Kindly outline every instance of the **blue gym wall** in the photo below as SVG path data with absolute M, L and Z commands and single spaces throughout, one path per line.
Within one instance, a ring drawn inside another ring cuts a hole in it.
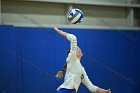
M 0 93 L 56 93 L 56 89 L 63 81 L 63 79 L 56 79 L 55 76 L 56 72 L 62 67 L 65 62 L 67 48 L 69 47 L 69 41 L 55 33 L 55 31 L 51 28 L 44 28 L 22 27 L 18 27 L 2 25 L 0 27 Z M 109 30 L 85 29 L 63 29 L 64 31 L 75 34 L 78 39 L 78 44 L 81 48 L 84 54 L 83 58 L 82 58 L 81 62 L 85 68 L 90 79 L 94 84 L 103 88 L 108 88 L 112 89 L 112 93 L 139 93 L 140 81 L 140 32 L 135 30 L 115 30 L 117 31 Z M 90 93 L 86 87 L 81 84 L 78 93 Z

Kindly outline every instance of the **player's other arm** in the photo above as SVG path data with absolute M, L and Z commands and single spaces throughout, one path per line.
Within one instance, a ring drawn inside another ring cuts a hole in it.
M 100 93 L 111 93 L 110 89 L 106 90 L 98 87 L 98 86 L 93 85 L 91 81 L 89 79 L 85 71 L 84 72 L 82 82 L 91 92 Z

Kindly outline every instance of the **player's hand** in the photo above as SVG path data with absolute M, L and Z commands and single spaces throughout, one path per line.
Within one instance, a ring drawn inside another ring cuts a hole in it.
M 62 78 L 63 76 L 63 71 L 58 71 L 56 75 L 56 78 Z
M 104 89 L 104 93 L 111 93 L 111 90 L 109 89 L 105 90 Z
M 111 93 L 111 90 L 109 89 L 105 90 L 105 89 L 98 88 L 96 91 L 96 93 Z
M 56 27 L 54 27 L 54 30 L 59 34 L 66 38 L 67 38 L 67 35 L 70 34 L 61 30 Z
M 60 30 L 56 27 L 54 27 L 55 30 Z
M 56 27 L 54 27 L 54 30 L 58 32 L 62 31 L 60 30 Z

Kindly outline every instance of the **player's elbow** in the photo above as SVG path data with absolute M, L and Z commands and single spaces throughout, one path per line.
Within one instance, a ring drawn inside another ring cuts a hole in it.
M 75 41 L 73 42 L 77 41 L 77 40 L 76 36 L 72 34 L 68 34 L 67 37 L 67 39 L 71 42 L 72 42 Z
M 77 37 L 75 35 L 71 34 L 71 40 L 69 41 L 73 42 L 77 42 Z

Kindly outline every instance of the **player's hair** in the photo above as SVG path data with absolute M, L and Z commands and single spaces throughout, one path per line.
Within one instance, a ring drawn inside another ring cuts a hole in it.
M 67 51 L 67 57 L 70 52 L 70 48 L 68 48 Z
M 57 72 L 64 71 L 62 72 L 66 71 L 67 67 L 67 62 L 65 62 L 65 63 L 61 70 Z M 70 48 L 68 48 L 67 51 L 67 56 L 68 58 L 68 54 L 70 53 Z M 60 76 L 61 78 L 63 75 L 63 73 L 59 74 Z
M 61 71 L 66 71 L 67 67 L 67 61 L 62 68 Z M 67 58 L 70 52 L 70 48 L 68 48 L 67 51 Z

